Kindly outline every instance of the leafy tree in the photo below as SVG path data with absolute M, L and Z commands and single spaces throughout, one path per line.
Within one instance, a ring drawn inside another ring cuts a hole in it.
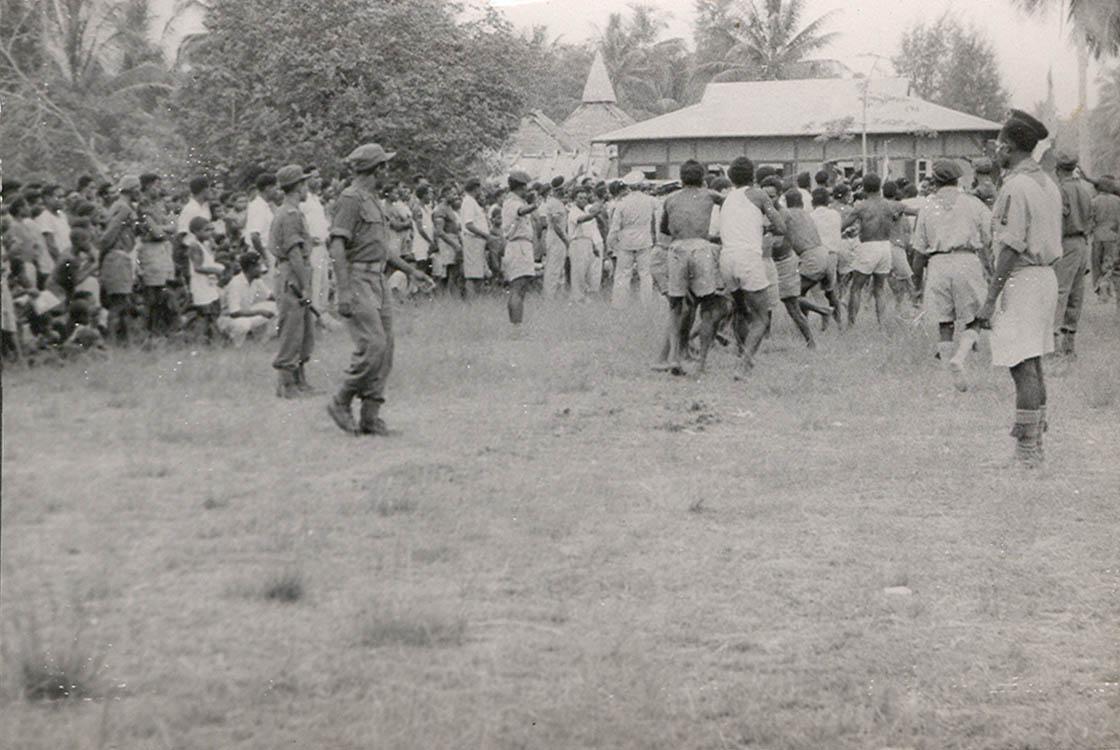
M 516 75 L 525 48 L 498 14 L 490 10 L 475 21 L 460 22 L 454 6 L 437 0 L 212 0 L 205 19 L 206 33 L 191 44 L 189 72 L 174 101 L 183 134 L 197 155 L 232 168 L 255 162 L 277 166 L 287 161 L 312 162 L 331 168 L 357 144 L 374 140 L 399 153 L 394 168 L 444 177 L 463 172 L 489 151 L 497 150 L 517 125 L 525 100 Z
M 1107 173 L 1120 176 L 1120 65 L 1106 69 L 1101 75 L 1098 93 L 1098 105 L 1091 114 L 1089 124 L 1092 133 L 1095 177 Z
M 1012 4 L 1032 14 L 1041 14 L 1064 8 L 1074 33 L 1085 41 L 1090 49 L 1098 57 L 1120 54 L 1120 4 L 1115 0 L 1011 0 Z
M 559 123 L 580 105 L 582 92 L 593 57 L 592 48 L 586 44 L 575 45 L 566 43 L 559 39 L 549 40 L 546 27 L 537 26 L 521 40 L 526 49 L 520 64 L 515 71 L 519 79 L 519 85 L 525 96 L 524 110 L 539 109 L 552 119 Z
M 964 26 L 947 12 L 932 24 L 917 23 L 904 33 L 898 52 L 892 59 L 895 69 L 910 80 L 913 90 L 919 97 L 938 104 L 997 121 L 1006 113 L 1009 98 L 999 73 L 998 61 L 990 40 L 976 28 Z
M 835 16 L 835 12 L 828 13 L 802 25 L 806 2 L 802 0 L 743 0 L 739 2 L 725 2 L 721 0 L 698 0 L 698 45 L 717 57 L 700 61 L 699 71 L 717 81 L 785 79 L 807 77 L 832 77 L 835 65 L 830 61 L 815 60 L 810 56 L 823 49 L 837 37 L 836 32 L 824 32 L 825 27 Z
M 595 45 L 602 50 L 605 63 L 614 85 L 622 108 L 638 119 L 644 118 L 676 109 L 686 103 L 692 69 L 691 58 L 683 40 L 679 38 L 661 39 L 668 23 L 655 7 L 634 3 L 629 16 L 618 13 L 610 14 L 607 24 L 601 31 Z
M 5 105 L 0 147 L 7 169 L 15 171 L 46 171 L 61 178 L 92 169 L 102 174 L 128 168 L 140 160 L 155 169 L 172 163 L 178 150 L 164 105 L 173 83 L 158 47 L 150 42 L 153 16 L 148 0 L 4 0 L 2 32 L 0 36 L 0 89 Z

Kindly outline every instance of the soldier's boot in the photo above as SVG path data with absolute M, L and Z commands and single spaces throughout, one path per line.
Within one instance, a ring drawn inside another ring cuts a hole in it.
M 1043 463 L 1044 457 L 1041 438 L 1042 430 L 1040 410 L 1016 410 L 1016 422 L 1010 434 L 1017 439 L 1015 458 L 1018 464 L 1026 468 L 1039 468 Z
M 354 435 L 358 434 L 358 429 L 353 419 L 350 407 L 349 399 L 344 399 L 341 393 L 328 401 L 327 410 L 328 414 L 340 429 L 349 434 Z
M 1062 332 L 1062 353 L 1065 359 L 1070 362 L 1075 362 L 1077 357 L 1075 349 L 1075 338 L 1076 332 L 1067 330 Z
M 296 385 L 294 372 L 290 370 L 282 369 L 278 371 L 278 378 L 276 394 L 279 398 L 291 399 L 297 397 L 298 393 L 296 389 Z
M 389 430 L 386 424 L 379 416 L 380 407 L 384 400 L 373 398 L 362 399 L 360 410 L 359 429 L 360 433 L 365 435 L 384 436 L 389 435 Z
M 303 397 L 320 395 L 324 392 L 322 390 L 314 387 L 307 381 L 305 373 L 304 365 L 301 364 L 295 372 L 295 386 L 299 395 Z
M 956 389 L 962 392 L 967 390 L 969 386 L 965 371 L 968 358 L 979 337 L 977 331 L 970 329 L 965 329 L 960 335 L 957 348 L 948 363 Z

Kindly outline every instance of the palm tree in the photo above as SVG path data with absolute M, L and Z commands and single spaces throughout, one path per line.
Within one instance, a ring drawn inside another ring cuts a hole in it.
M 1095 136 L 1094 150 L 1095 162 L 1098 167 L 1115 175 L 1120 173 L 1120 64 L 1102 72 L 1099 80 L 1100 86 L 1098 90 L 1098 104 L 1093 113 L 1091 119 Z
M 732 5 L 724 27 L 732 39 L 722 58 L 705 63 L 697 68 L 703 73 L 713 76 L 712 80 L 770 80 L 819 75 L 829 67 L 823 61 L 813 60 L 810 56 L 824 48 L 837 37 L 836 32 L 823 32 L 825 25 L 835 17 L 836 11 L 825 14 L 802 26 L 801 22 L 805 7 L 805 0 L 742 0 Z
M 1010 0 L 1013 5 L 1029 13 L 1040 14 L 1056 9 L 1065 14 L 1075 34 L 1083 39 L 1090 51 L 1098 58 L 1120 53 L 1120 4 L 1113 0 Z
M 657 114 L 676 109 L 684 103 L 690 73 L 689 58 L 684 41 L 679 38 L 659 39 L 668 25 L 653 7 L 638 4 L 631 6 L 632 15 L 627 19 L 620 13 L 610 13 L 606 27 L 601 30 L 596 43 L 603 54 L 605 64 L 624 108 L 646 113 Z

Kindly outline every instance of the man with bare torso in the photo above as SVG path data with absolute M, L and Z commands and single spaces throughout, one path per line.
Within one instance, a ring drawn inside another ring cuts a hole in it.
M 867 174 L 863 181 L 863 188 L 866 198 L 844 217 L 843 228 L 847 228 L 858 221 L 860 228 L 860 245 L 856 248 L 851 261 L 853 279 L 849 302 L 848 327 L 854 326 L 860 305 L 860 298 L 867 281 L 871 280 L 878 322 L 882 324 L 885 311 L 885 282 L 892 269 L 891 236 L 897 222 L 903 214 L 916 215 L 917 211 L 898 202 L 885 200 L 880 192 L 881 180 L 877 174 Z

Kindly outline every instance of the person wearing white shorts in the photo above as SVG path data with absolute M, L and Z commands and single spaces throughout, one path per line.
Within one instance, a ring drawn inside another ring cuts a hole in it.
M 1032 469 L 1043 462 L 1042 435 L 1046 428 L 1046 390 L 1041 357 L 1054 349 L 1052 329 L 1058 298 L 1058 282 L 1052 265 L 1062 256 L 1062 192 L 1031 155 L 1038 143 L 1049 135 L 1046 127 L 1033 116 L 1014 109 L 1000 132 L 996 155 L 1005 176 L 993 210 L 993 244 L 996 254 L 996 265 L 984 305 L 977 314 L 982 327 L 991 327 L 992 366 L 1009 368 L 1016 387 L 1016 419 L 1011 433 L 1017 440 L 1015 455 L 1019 464 Z

